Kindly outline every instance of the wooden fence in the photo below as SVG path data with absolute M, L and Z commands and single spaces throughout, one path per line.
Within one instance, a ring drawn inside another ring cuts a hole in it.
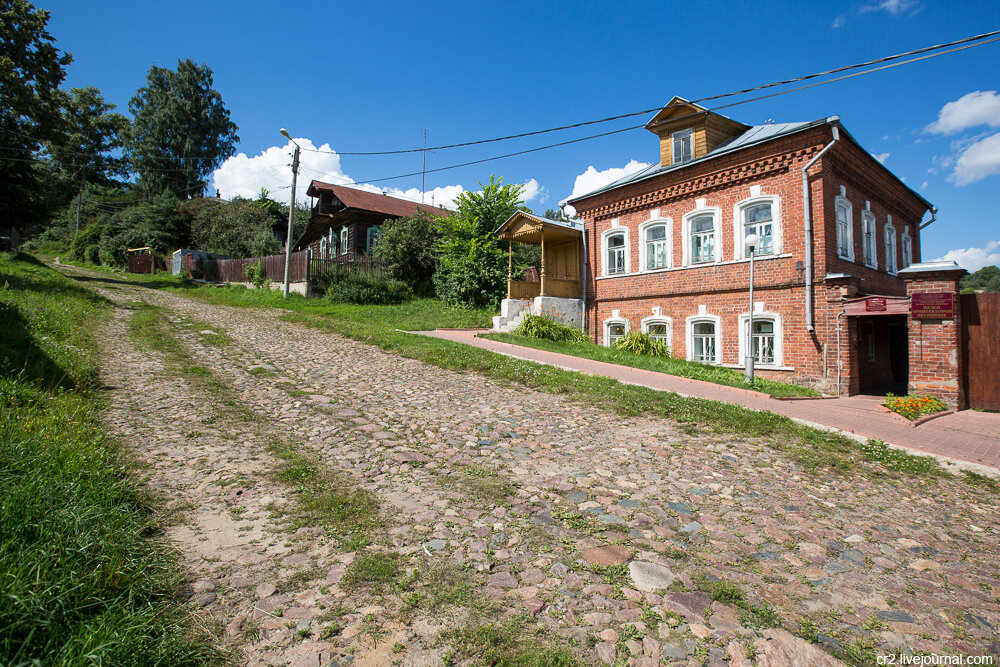
M 385 271 L 385 261 L 380 258 L 369 255 L 348 254 L 322 259 L 313 256 L 310 276 L 315 276 L 335 268 L 355 271 L 372 275 L 381 273 Z
M 181 271 L 189 277 L 202 278 L 213 281 L 241 283 L 249 282 L 245 272 L 246 267 L 262 262 L 268 279 L 274 282 L 284 282 L 285 254 L 281 254 L 258 258 L 224 259 L 194 259 L 188 254 L 182 258 Z M 291 253 L 290 282 L 308 282 L 310 275 L 309 250 Z

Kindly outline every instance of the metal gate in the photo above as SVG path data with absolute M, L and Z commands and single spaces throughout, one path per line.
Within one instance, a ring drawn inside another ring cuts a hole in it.
M 1000 293 L 961 294 L 962 347 L 964 374 L 964 390 L 970 408 L 1000 411 Z

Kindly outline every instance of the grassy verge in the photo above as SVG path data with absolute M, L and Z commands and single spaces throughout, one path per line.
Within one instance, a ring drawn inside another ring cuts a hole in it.
M 742 371 L 666 357 L 649 357 L 585 342 L 554 341 L 510 334 L 498 333 L 483 336 L 492 340 L 604 362 L 648 370 L 733 387 L 748 388 Z M 782 397 L 793 396 L 820 396 L 819 392 L 809 388 L 758 377 L 750 388 L 774 396 Z
M 193 619 L 176 596 L 181 582 L 179 569 L 154 523 L 149 500 L 138 488 L 119 446 L 105 434 L 99 422 L 100 399 L 96 397 L 98 366 L 91 328 L 105 316 L 107 306 L 93 294 L 28 257 L 0 254 L 0 439 L 0 609 L 0 665 L 151 664 L 202 665 L 224 662 L 204 633 L 194 632 Z

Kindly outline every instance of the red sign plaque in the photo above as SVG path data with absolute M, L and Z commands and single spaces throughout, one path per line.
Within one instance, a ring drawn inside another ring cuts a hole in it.
M 918 292 L 911 295 L 911 316 L 915 319 L 930 319 L 941 320 L 954 318 L 954 293 L 922 293 Z
M 887 303 L 885 298 L 877 297 L 869 297 L 865 303 L 865 308 L 866 312 L 885 312 L 887 309 Z

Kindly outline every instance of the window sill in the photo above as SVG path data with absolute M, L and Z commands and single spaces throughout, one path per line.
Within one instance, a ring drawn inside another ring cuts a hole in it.
M 849 256 L 845 256 L 838 253 L 838 258 L 842 260 L 852 262 L 852 263 L 855 261 L 853 257 Z

